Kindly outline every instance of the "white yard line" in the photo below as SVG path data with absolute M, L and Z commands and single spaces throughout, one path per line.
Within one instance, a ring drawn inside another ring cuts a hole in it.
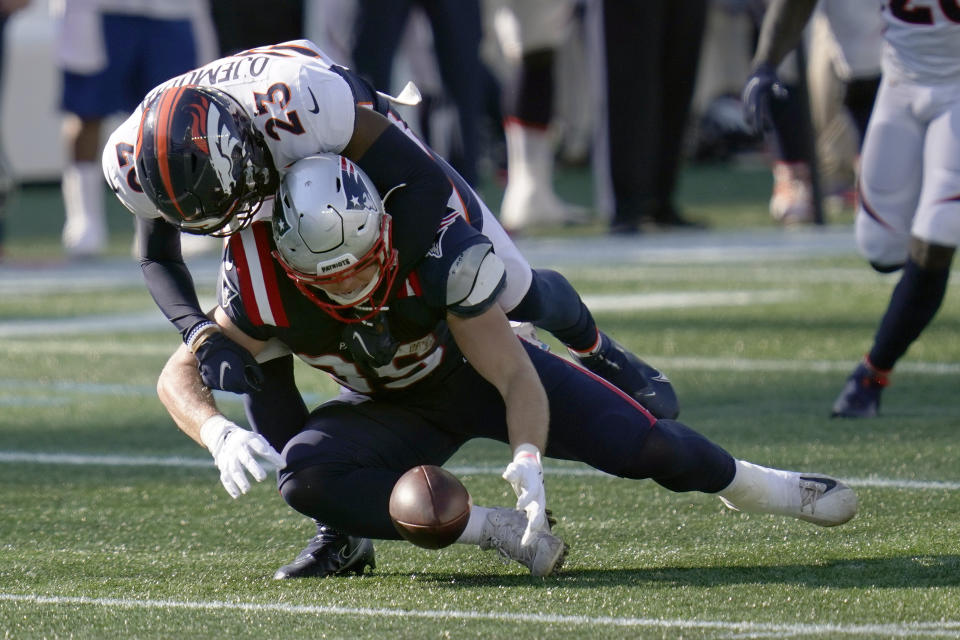
M 695 291 L 652 293 L 615 293 L 584 296 L 585 303 L 594 311 L 652 311 L 664 309 L 679 309 L 709 306 L 722 307 L 768 304 L 798 299 L 799 291 L 778 289 L 774 290 L 737 291 Z M 111 335 L 119 333 L 136 333 L 168 330 L 174 335 L 170 323 L 158 309 L 130 313 L 100 314 L 44 319 L 32 319 L 0 321 L 0 339 L 21 338 L 35 336 L 87 335 Z M 215 303 L 211 300 L 203 302 L 203 308 L 211 308 Z
M 11 463 L 89 466 L 146 467 L 204 468 L 213 466 L 212 458 L 171 456 L 167 457 L 69 453 L 65 452 L 54 453 L 22 451 L 0 451 L 0 464 Z M 890 478 L 869 477 L 867 478 L 846 478 L 842 481 L 854 486 L 911 490 L 942 490 L 951 491 L 960 490 L 960 481 L 913 480 Z M 554 467 L 547 461 L 546 466 L 546 474 L 553 476 L 599 477 L 614 478 L 608 474 L 591 468 L 581 467 Z M 482 475 L 501 475 L 502 466 L 450 466 L 449 470 L 459 476 Z
M 556 624 L 590 628 L 605 627 L 694 630 L 786 635 L 838 636 L 880 635 L 886 637 L 906 637 L 929 636 L 960 638 L 960 621 L 941 620 L 928 622 L 845 624 L 828 622 L 814 623 L 766 623 L 747 620 L 740 621 L 650 618 L 494 612 L 471 610 L 425 610 L 390 608 L 367 608 L 210 600 L 166 600 L 69 596 L 48 596 L 36 594 L 0 593 L 0 602 L 77 607 L 83 606 L 113 609 L 133 609 L 231 611 L 301 615 L 338 615 L 366 618 L 388 618 L 507 622 L 525 624 Z

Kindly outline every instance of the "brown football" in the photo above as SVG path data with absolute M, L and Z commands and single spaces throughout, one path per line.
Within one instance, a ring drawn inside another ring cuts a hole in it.
M 393 488 L 389 502 L 389 512 L 394 525 L 403 538 L 418 546 L 431 549 L 443 548 L 455 542 L 466 527 L 469 518 L 471 502 L 469 494 L 464 486 L 453 474 L 438 466 L 422 465 L 409 470 L 401 476 Z

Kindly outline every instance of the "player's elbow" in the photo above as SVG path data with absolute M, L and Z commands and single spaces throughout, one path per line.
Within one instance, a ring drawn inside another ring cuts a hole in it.
M 158 378 L 156 388 L 158 397 L 165 406 L 169 406 L 178 396 L 182 395 L 183 385 L 186 381 L 185 374 L 196 372 L 194 355 L 182 344 L 171 356 L 165 364 Z

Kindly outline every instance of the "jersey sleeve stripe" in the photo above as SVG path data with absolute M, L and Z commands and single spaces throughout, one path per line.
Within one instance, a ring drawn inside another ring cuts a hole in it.
M 248 317 L 255 325 L 289 326 L 287 317 L 281 301 L 267 235 L 269 231 L 267 224 L 255 224 L 250 228 L 245 230 L 231 238 L 231 244 L 234 250 L 234 258 L 237 266 L 241 297 Z
M 277 326 L 285 327 L 289 325 L 280 293 L 277 278 L 277 271 L 271 253 L 269 236 L 271 232 L 269 223 L 253 225 L 254 233 L 263 276 L 262 281 L 270 310 Z
M 244 243 L 244 237 L 250 235 L 250 228 L 233 235 L 230 239 L 229 243 L 237 274 L 237 280 L 240 291 L 240 297 L 247 317 L 254 326 L 262 326 L 264 322 L 255 303 L 255 296 L 252 285 L 252 280 Z

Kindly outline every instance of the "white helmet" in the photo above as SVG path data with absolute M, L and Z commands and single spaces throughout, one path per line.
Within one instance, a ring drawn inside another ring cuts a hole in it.
M 275 256 L 288 275 L 309 298 L 340 320 L 353 323 L 369 318 L 383 308 L 397 272 L 397 254 L 391 245 L 390 216 L 385 213 L 381 199 L 374 185 L 362 170 L 343 156 L 325 153 L 307 157 L 294 163 L 281 181 L 273 213 L 273 234 L 277 250 Z M 376 276 L 365 286 L 346 297 L 324 292 L 327 299 L 320 297 L 314 287 L 335 284 L 375 264 L 378 268 Z M 362 312 L 345 317 L 337 311 L 356 307 Z M 379 292 L 379 303 L 371 300 Z

